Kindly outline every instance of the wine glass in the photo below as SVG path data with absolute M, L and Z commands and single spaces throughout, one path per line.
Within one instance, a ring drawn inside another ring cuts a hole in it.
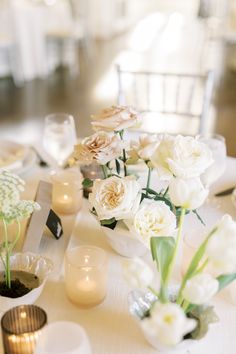
M 75 127 L 74 120 L 73 116 L 63 113 L 54 113 L 46 116 L 45 121 L 43 139 L 43 146 L 46 152 L 52 157 L 55 162 L 57 166 L 62 167 L 67 159 L 73 151 L 74 146 L 77 140 Z
M 210 186 L 223 175 L 224 172 L 226 167 L 226 148 L 225 139 L 222 135 L 216 134 L 209 134 L 207 135 L 199 135 L 198 137 L 199 141 L 200 141 L 206 144 L 212 152 L 213 162 L 205 171 L 201 176 L 201 179 L 204 185 L 208 187 Z

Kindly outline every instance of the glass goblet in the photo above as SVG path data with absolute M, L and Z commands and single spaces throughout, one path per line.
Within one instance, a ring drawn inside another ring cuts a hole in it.
M 222 135 L 216 134 L 209 134 L 207 135 L 199 135 L 198 137 L 199 141 L 200 141 L 206 144 L 212 152 L 213 162 L 205 171 L 201 176 L 201 179 L 204 185 L 208 187 L 210 186 L 222 176 L 225 170 L 226 166 L 226 148 L 225 139 Z
M 43 146 L 46 152 L 52 157 L 55 162 L 57 166 L 62 167 L 67 159 L 73 151 L 74 146 L 77 140 L 76 135 L 75 125 L 73 116 L 63 113 L 55 113 L 48 115 L 45 119 L 43 139 Z

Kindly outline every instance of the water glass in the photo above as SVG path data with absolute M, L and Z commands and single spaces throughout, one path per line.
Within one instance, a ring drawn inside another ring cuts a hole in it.
M 58 166 L 63 166 L 66 160 L 70 155 L 73 151 L 74 146 L 77 140 L 76 136 L 76 132 L 75 128 L 74 119 L 71 115 L 62 113 L 56 113 L 48 115 L 45 119 L 44 131 L 43 140 L 43 146 L 45 150 L 54 160 Z
M 198 137 L 199 141 L 200 141 L 206 144 L 212 152 L 213 162 L 206 170 L 201 176 L 201 179 L 204 185 L 209 187 L 210 186 L 223 175 L 224 172 L 226 167 L 226 148 L 225 139 L 222 135 L 216 134 L 209 134 L 207 135 L 199 135 Z

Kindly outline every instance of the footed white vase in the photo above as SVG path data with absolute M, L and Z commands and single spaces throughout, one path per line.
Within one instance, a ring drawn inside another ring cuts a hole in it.
M 8 310 L 13 307 L 25 304 L 33 304 L 37 299 L 40 295 L 43 289 L 46 282 L 47 278 L 53 269 L 53 265 L 52 261 L 46 258 L 39 255 L 28 252 L 26 253 L 17 253 L 12 255 L 10 259 L 11 271 L 22 271 L 31 273 L 36 275 L 39 279 L 39 285 L 35 288 L 25 295 L 16 298 L 12 298 L 3 296 L 0 296 L 0 311 L 4 312 Z M 0 271 L 5 271 L 2 264 L 0 261 Z

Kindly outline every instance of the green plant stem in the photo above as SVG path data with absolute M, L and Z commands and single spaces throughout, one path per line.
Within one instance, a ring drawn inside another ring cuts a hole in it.
M 148 286 L 148 288 L 158 299 L 159 297 L 159 295 L 157 291 L 150 286 Z
M 16 220 L 18 228 L 15 240 L 14 240 L 9 248 L 9 249 L 11 253 L 14 248 L 20 237 L 21 231 L 21 225 L 19 220 L 17 218 Z
M 173 268 L 175 264 L 177 255 L 179 248 L 180 243 L 182 234 L 183 223 L 186 210 L 187 209 L 183 208 L 181 210 L 180 220 L 179 218 L 178 232 L 177 236 L 174 250 L 172 258 L 170 263 L 169 266 L 167 274 L 165 283 L 168 284 L 169 280 L 173 270 Z
M 122 160 L 123 162 L 124 172 L 124 176 L 127 176 L 128 174 L 126 163 L 127 159 L 126 152 L 124 148 L 122 151 L 123 156 Z M 124 131 L 122 130 L 123 131 L 119 131 L 119 135 L 121 140 L 123 141 L 123 137 Z
M 108 178 L 107 169 L 106 165 L 101 165 L 102 171 L 103 171 L 104 179 Z
M 3 218 L 4 234 L 4 239 L 5 257 L 5 281 L 8 288 L 11 288 L 11 282 L 10 265 L 10 253 L 9 246 L 8 235 L 7 224 L 4 218 Z
M 185 299 L 182 305 L 182 308 L 184 312 L 186 312 L 189 306 L 189 302 L 186 300 Z
M 146 187 L 146 196 L 148 196 L 148 190 L 150 186 L 151 176 L 152 168 L 147 165 L 148 169 L 148 173 Z

